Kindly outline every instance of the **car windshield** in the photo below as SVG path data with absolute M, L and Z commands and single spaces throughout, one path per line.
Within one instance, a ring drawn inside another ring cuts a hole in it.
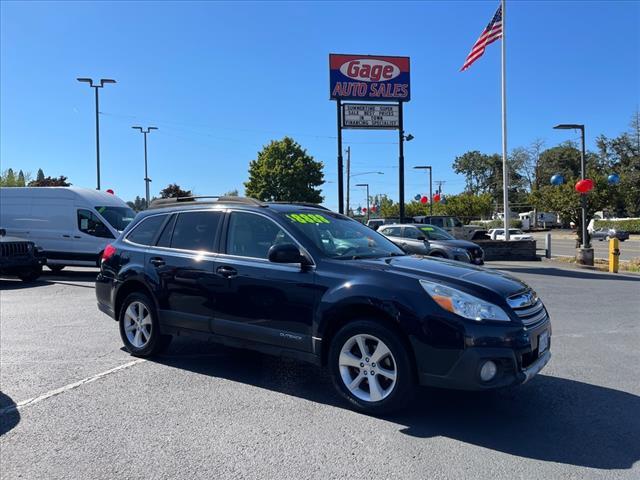
M 430 225 L 426 225 L 418 227 L 421 232 L 426 236 L 428 240 L 454 240 L 454 237 L 444 230 L 436 226 Z
M 119 231 L 123 231 L 133 219 L 135 217 L 135 213 L 130 207 L 126 207 L 102 206 L 98 206 L 94 208 L 113 228 Z
M 513 234 L 520 235 L 524 234 L 522 230 L 516 229 L 509 229 L 509 233 L 513 235 Z
M 385 237 L 368 227 L 356 221 L 330 211 L 317 211 L 306 210 L 283 212 L 283 216 L 295 232 L 303 236 L 318 249 L 331 258 L 342 259 L 378 258 L 384 257 L 405 255 L 402 250 Z

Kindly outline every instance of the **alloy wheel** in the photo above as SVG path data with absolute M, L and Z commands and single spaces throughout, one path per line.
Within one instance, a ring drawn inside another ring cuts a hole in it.
M 152 323 L 151 314 L 148 308 L 142 302 L 134 301 L 127 308 L 124 315 L 124 330 L 128 341 L 136 348 L 140 349 L 146 346 L 151 338 Z
M 344 384 L 351 394 L 363 401 L 376 402 L 383 400 L 391 394 L 396 384 L 397 376 L 397 367 L 396 362 L 391 351 L 385 343 L 375 336 L 366 334 L 358 334 L 348 339 L 341 349 L 338 361 L 341 378 Z

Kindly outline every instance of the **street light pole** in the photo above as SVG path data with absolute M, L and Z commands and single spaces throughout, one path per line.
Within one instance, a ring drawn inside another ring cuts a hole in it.
M 363 184 L 356 184 L 356 186 L 365 187 L 366 187 L 366 194 L 367 200 L 366 198 L 367 210 L 367 221 L 369 221 L 370 217 L 369 197 L 369 184 L 367 183 Z
M 96 157 L 97 179 L 97 190 L 100 190 L 101 186 L 100 177 L 100 151 L 99 128 L 99 98 L 98 89 L 104 87 L 104 84 L 111 83 L 116 83 L 116 81 L 112 79 L 100 79 L 99 83 L 94 84 L 93 80 L 89 78 L 77 78 L 78 82 L 89 83 L 90 88 L 94 88 L 95 92 L 95 114 L 96 136 Z
M 349 216 L 350 208 L 350 175 L 351 177 L 350 170 L 350 146 L 348 146 L 346 151 L 347 155 L 347 164 L 346 171 L 347 169 L 346 190 L 346 215 Z
M 591 249 L 590 239 L 589 238 L 586 219 L 586 194 L 581 194 L 581 226 L 582 242 L 581 246 L 582 254 L 582 260 L 585 260 L 586 264 L 593 265 L 593 260 L 592 255 L 584 251 L 586 251 Z M 580 166 L 581 172 L 581 179 L 584 180 L 586 175 L 585 134 L 585 128 L 584 124 L 559 124 L 552 128 L 557 129 L 565 129 L 580 130 L 581 134 L 581 162 Z
M 432 166 L 415 166 L 414 169 L 428 169 L 429 171 L 429 199 L 430 215 L 433 215 L 433 202 L 432 181 Z
M 144 136 L 144 151 L 145 181 L 145 192 L 146 206 L 148 209 L 150 202 L 150 188 L 149 184 L 151 180 L 148 176 L 147 148 L 147 135 L 150 131 L 159 129 L 156 127 L 147 127 L 146 130 L 139 126 L 133 126 L 132 128 L 140 131 Z

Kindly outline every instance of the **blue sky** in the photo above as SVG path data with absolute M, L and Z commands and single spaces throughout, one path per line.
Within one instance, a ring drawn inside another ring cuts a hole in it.
M 433 164 L 435 180 L 445 180 L 444 192 L 457 193 L 465 183 L 450 167 L 454 158 L 468 150 L 500 152 L 500 42 L 496 42 L 466 73 L 458 72 L 469 50 L 496 9 L 499 2 L 368 2 L 234 3 L 146 2 L 1 2 L 0 127 L 0 166 L 34 172 L 41 166 L 47 175 L 67 175 L 74 185 L 95 188 L 94 92 L 75 77 L 114 78 L 118 83 L 101 90 L 102 185 L 127 200 L 144 195 L 142 137 L 131 125 L 154 125 L 160 129 L 149 136 L 149 160 L 153 194 L 173 181 L 200 194 L 217 194 L 236 188 L 242 190 L 249 161 L 272 139 L 290 135 L 326 166 L 325 205 L 337 210 L 336 104 L 328 99 L 328 56 L 329 52 L 411 56 L 412 99 L 405 107 L 405 130 L 416 138 L 406 145 L 407 199 L 426 191 L 427 173 L 410 171 L 413 165 Z M 597 134 L 616 135 L 625 130 L 640 101 L 640 2 L 602 1 L 508 1 L 507 12 L 509 147 L 521 146 L 541 137 L 551 146 L 576 135 L 550 129 L 558 122 L 586 123 L 589 147 Z M 380 170 L 384 175 L 359 176 L 352 183 L 369 181 L 372 193 L 386 193 L 397 199 L 397 132 L 345 130 L 344 143 L 352 148 L 352 173 Z M 353 188 L 351 205 L 366 202 L 363 190 Z

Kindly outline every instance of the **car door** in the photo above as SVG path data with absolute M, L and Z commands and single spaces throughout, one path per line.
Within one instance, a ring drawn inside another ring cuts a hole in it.
M 406 226 L 408 227 L 403 227 L 402 236 L 406 247 L 404 248 L 406 252 L 417 254 L 428 255 L 429 251 L 429 244 L 425 240 L 425 235 L 416 228 L 411 226 Z
M 278 243 L 297 243 L 283 227 L 265 215 L 247 211 L 229 211 L 226 223 L 223 246 L 217 262 L 216 273 L 222 287 L 216 292 L 215 317 L 212 326 L 213 333 L 309 352 L 312 348 L 311 335 L 314 309 L 319 297 L 314 282 L 315 276 L 313 268 L 302 268 L 300 264 L 279 264 L 268 261 L 268 252 L 271 246 Z
M 155 245 L 149 248 L 146 255 L 146 268 L 155 280 L 160 320 L 163 325 L 182 329 L 209 332 L 214 310 L 215 296 L 222 282 L 215 272 L 218 237 L 224 213 L 220 210 L 182 211 L 172 215 L 164 227 Z
M 73 236 L 73 253 L 70 257 L 71 260 L 76 260 L 94 262 L 98 260 L 98 256 L 107 244 L 115 238 L 110 230 L 95 213 L 88 209 L 77 208 L 77 230 L 74 232 L 68 232 L 67 236 Z

